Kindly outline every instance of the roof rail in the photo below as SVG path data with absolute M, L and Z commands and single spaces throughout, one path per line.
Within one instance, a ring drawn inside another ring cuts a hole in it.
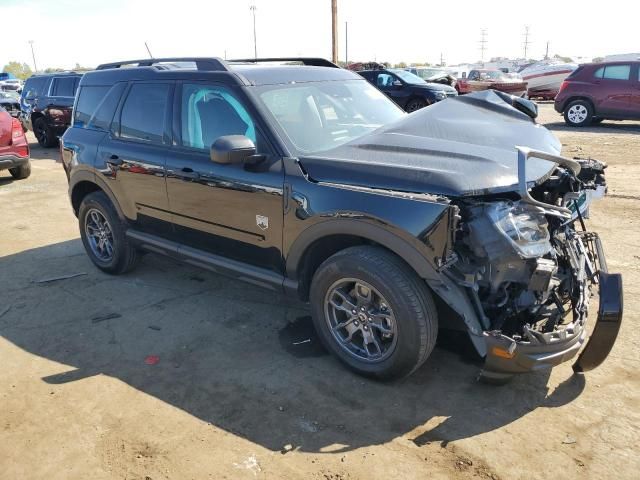
M 299 62 L 307 66 L 315 66 L 336 68 L 340 68 L 339 66 L 323 58 L 317 57 L 274 57 L 272 58 L 260 58 L 238 59 L 226 60 L 227 62 L 248 63 L 280 62 Z
M 96 70 L 101 70 L 118 68 L 129 65 L 140 67 L 152 66 L 155 64 L 163 62 L 195 62 L 198 71 L 229 71 L 223 60 L 216 57 L 205 58 L 199 57 L 172 57 L 170 58 L 156 58 L 136 60 L 131 60 L 116 62 L 102 64 L 97 67 Z

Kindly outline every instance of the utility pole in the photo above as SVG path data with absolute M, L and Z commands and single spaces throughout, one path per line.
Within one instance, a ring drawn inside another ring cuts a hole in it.
M 38 70 L 37 67 L 36 60 L 33 45 L 34 41 L 33 40 L 29 40 L 28 43 L 29 43 L 31 47 L 32 55 L 34 66 L 34 71 L 36 74 Z
M 529 26 L 525 26 L 524 40 L 523 44 L 524 48 L 524 58 L 526 61 L 527 57 L 527 54 L 528 48 L 531 42 L 529 40 Z
M 441 51 L 440 58 L 440 66 L 444 66 L 444 64 L 443 55 Z
M 345 22 L 345 68 L 348 64 L 348 22 Z
M 252 12 L 253 18 L 253 27 L 254 47 L 254 59 L 257 59 L 257 50 L 256 29 L 256 6 L 257 5 L 253 4 L 249 7 Z
M 487 35 L 487 30 L 488 29 L 485 28 L 481 29 L 481 38 L 479 42 L 480 43 L 481 59 L 481 63 L 484 63 L 484 55 L 486 50 L 487 42 L 488 44 Z
M 549 56 L 549 44 L 550 42 L 548 41 L 547 40 L 546 45 L 545 60 L 548 60 Z
M 338 60 L 338 36 L 337 13 L 337 0 L 331 0 L 332 20 L 332 62 L 337 64 Z

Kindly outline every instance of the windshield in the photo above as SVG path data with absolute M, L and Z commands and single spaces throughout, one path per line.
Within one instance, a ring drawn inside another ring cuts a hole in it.
M 399 77 L 405 82 L 411 84 L 423 84 L 426 82 L 422 78 L 408 71 L 400 69 L 392 69 L 388 70 L 395 74 Z
M 424 79 L 428 79 L 433 77 L 436 76 L 445 76 L 449 73 L 443 70 L 435 69 L 418 68 L 417 70 L 416 68 L 417 74 L 418 76 Z
M 498 80 L 502 80 L 506 78 L 504 73 L 502 71 L 496 70 L 492 70 L 490 71 L 481 71 L 480 74 L 481 78 L 483 79 Z
M 271 114 L 285 133 L 293 146 L 299 153 L 308 154 L 324 151 L 340 146 L 402 117 L 406 114 L 382 93 L 364 80 L 334 81 L 279 85 L 266 85 L 248 89 L 256 94 L 257 99 Z

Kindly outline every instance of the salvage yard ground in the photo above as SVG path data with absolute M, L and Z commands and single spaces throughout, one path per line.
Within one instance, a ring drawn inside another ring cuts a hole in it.
M 560 136 L 565 156 L 591 156 L 608 162 L 609 198 L 594 205 L 589 225 L 602 235 L 610 270 L 623 273 L 626 309 L 619 339 L 605 365 L 584 376 L 573 376 L 569 363 L 551 371 L 521 376 L 505 387 L 489 387 L 474 382 L 478 367 L 471 356 L 458 353 L 454 341 L 442 342 L 422 369 L 404 381 L 388 384 L 369 381 L 352 374 L 316 345 L 305 307 L 254 287 L 149 254 L 134 273 L 114 278 L 95 269 L 84 252 L 66 193 L 66 179 L 55 149 L 43 150 L 32 141 L 33 173 L 27 181 L 13 181 L 7 172 L 0 172 L 0 201 L 3 215 L 0 232 L 0 479 L 200 479 L 204 478 L 339 479 L 489 478 L 493 479 L 570 478 L 637 478 L 640 470 L 640 330 L 640 122 L 610 122 L 579 130 L 567 128 L 550 104 L 542 104 L 540 121 Z M 77 277 L 42 282 L 77 273 Z

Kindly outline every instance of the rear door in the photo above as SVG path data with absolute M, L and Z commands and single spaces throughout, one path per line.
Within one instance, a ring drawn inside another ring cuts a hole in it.
M 631 106 L 632 114 L 634 118 L 640 118 L 640 63 L 634 63 L 632 69 L 631 102 L 630 100 Z
M 69 126 L 71 122 L 71 113 L 74 100 L 80 77 L 76 76 L 62 76 L 53 78 L 49 87 L 48 96 L 46 100 L 46 105 L 40 107 L 46 110 L 51 126 L 62 127 Z
M 600 102 L 596 106 L 596 113 L 605 116 L 628 118 L 633 115 L 632 96 L 633 83 L 631 79 L 631 73 L 632 67 L 630 63 L 605 65 L 595 72 L 595 80 L 598 85 L 599 96 Z
M 96 169 L 101 172 L 127 215 L 135 224 L 137 229 L 164 236 L 170 235 L 171 231 L 169 210 L 166 187 L 166 153 L 171 144 L 171 127 L 172 99 L 174 84 L 170 82 L 134 82 L 127 87 L 123 100 L 115 113 L 110 132 L 98 146 Z

